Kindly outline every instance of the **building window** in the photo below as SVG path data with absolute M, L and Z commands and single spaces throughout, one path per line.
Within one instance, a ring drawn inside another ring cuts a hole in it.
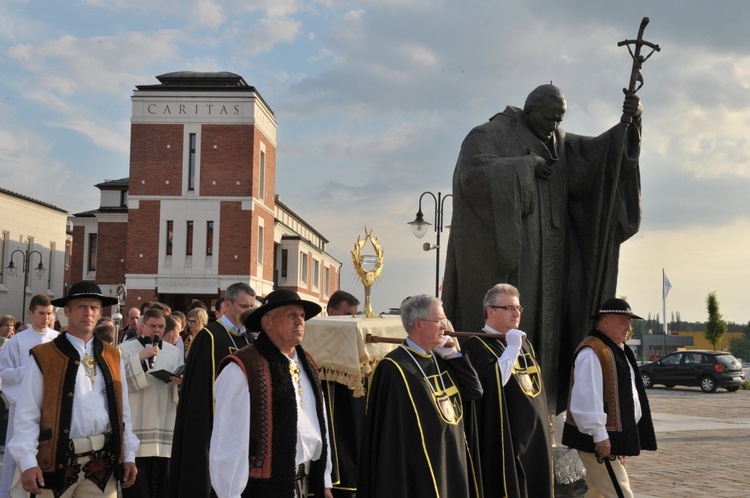
M 70 268 L 70 263 L 72 255 L 72 241 L 70 240 L 66 240 L 65 247 L 65 271 L 68 271 Z
M 325 267 L 324 272 L 324 295 L 328 296 L 329 294 L 330 296 L 330 269 L 329 267 Z
M 313 263 L 313 285 L 315 288 L 319 288 L 320 272 L 320 262 L 314 258 Z
M 257 259 L 257 265 L 263 265 L 264 259 L 264 227 L 259 226 L 258 231 L 258 244 L 257 248 L 258 252 Z
M 308 280 L 307 276 L 308 270 L 308 257 L 307 253 L 300 252 L 300 276 L 299 280 L 303 283 L 307 284 Z
M 55 260 L 55 256 L 56 242 L 50 242 L 49 254 L 48 267 L 48 280 L 47 285 L 48 285 L 47 289 L 52 289 L 53 285 L 53 278 L 55 269 L 54 264 Z
M 265 151 L 260 151 L 260 156 L 259 189 L 259 197 L 261 200 L 264 199 L 265 185 L 265 168 L 266 156 Z
M 168 220 L 167 223 L 166 246 L 166 255 L 170 257 L 173 253 L 173 243 L 174 227 L 174 223 L 172 220 Z
M 288 250 L 286 249 L 282 249 L 281 254 L 281 276 L 284 278 L 288 277 L 287 276 L 288 260 Z
M 127 207 L 128 203 L 128 191 L 121 191 L 120 204 L 121 207 Z
M 187 221 L 187 226 L 186 249 L 186 255 L 192 256 L 193 252 L 193 233 L 194 221 Z
M 194 133 L 189 133 L 189 142 L 190 146 L 189 153 L 188 188 L 189 191 L 194 191 L 195 189 L 196 156 L 197 144 L 197 135 Z
M 213 253 L 213 249 L 214 227 L 214 221 L 207 221 L 206 236 L 206 255 L 211 256 Z
M 88 271 L 96 271 L 97 257 L 97 253 L 98 233 L 90 233 L 88 243 Z

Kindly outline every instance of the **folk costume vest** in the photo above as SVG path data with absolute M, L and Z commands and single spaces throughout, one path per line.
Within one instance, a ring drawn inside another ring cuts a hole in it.
M 611 444 L 611 454 L 619 456 L 638 456 L 641 450 L 656 450 L 656 441 L 649 404 L 632 350 L 628 347 L 621 348 L 598 330 L 594 330 L 577 348 L 573 358 L 573 362 L 582 349 L 588 347 L 595 352 L 602 368 L 604 411 L 607 415 L 606 428 Z M 579 431 L 569 408 L 563 433 L 563 444 L 579 450 L 591 453 L 595 453 L 593 437 Z M 638 397 L 640 402 L 642 415 L 639 423 L 635 422 L 635 411 L 629 365 L 633 369 Z M 574 372 L 571 376 L 571 389 L 575 381 Z
M 239 365 L 247 376 L 251 402 L 249 465 L 249 479 L 242 496 L 262 496 L 266 498 L 290 498 L 294 495 L 297 423 L 297 405 L 294 387 L 289 368 L 289 358 L 280 352 L 264 332 L 253 343 L 226 357 L 220 364 L 220 371 L 231 361 Z M 323 450 L 319 459 L 311 463 L 308 493 L 317 496 L 324 496 L 324 475 L 327 457 L 326 422 L 323 411 L 322 387 L 319 379 L 317 366 L 301 347 L 297 346 L 297 354 L 313 387 L 317 414 L 323 445 Z
M 69 432 L 71 424 L 73 401 L 76 384 L 76 376 L 81 360 L 78 352 L 65 336 L 61 334 L 51 342 L 32 348 L 31 353 L 43 376 L 44 384 L 37 458 L 37 462 L 44 475 L 45 487 L 52 489 L 59 489 L 65 485 L 66 464 L 73 455 Z M 120 352 L 113 346 L 93 337 L 93 356 L 105 380 L 107 405 L 112 431 L 110 441 L 110 451 L 117 459 L 114 471 L 116 479 L 121 480 L 123 459 L 123 428 L 122 382 L 120 367 Z

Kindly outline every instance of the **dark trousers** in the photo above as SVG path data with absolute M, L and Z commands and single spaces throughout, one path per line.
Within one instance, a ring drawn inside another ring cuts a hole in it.
M 137 457 L 135 462 L 138 472 L 135 483 L 130 487 L 123 490 L 123 498 L 163 498 L 167 496 L 168 478 L 169 458 L 163 457 Z

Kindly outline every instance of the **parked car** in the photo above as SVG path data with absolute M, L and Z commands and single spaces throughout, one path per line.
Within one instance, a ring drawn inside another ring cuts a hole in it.
M 669 354 L 654 362 L 641 366 L 640 370 L 644 386 L 650 388 L 657 384 L 672 387 L 676 385 L 687 386 L 698 386 L 705 392 L 715 392 L 718 387 L 725 388 L 731 392 L 737 391 L 745 378 L 742 363 L 728 352 L 701 350 L 688 350 Z

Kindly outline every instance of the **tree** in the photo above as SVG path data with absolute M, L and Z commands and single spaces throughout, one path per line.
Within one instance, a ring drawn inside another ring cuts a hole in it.
M 708 314 L 708 320 L 705 325 L 705 337 L 712 345 L 715 352 L 717 346 L 721 339 L 727 331 L 727 325 L 719 311 L 719 305 L 715 291 L 708 294 L 706 301 Z

